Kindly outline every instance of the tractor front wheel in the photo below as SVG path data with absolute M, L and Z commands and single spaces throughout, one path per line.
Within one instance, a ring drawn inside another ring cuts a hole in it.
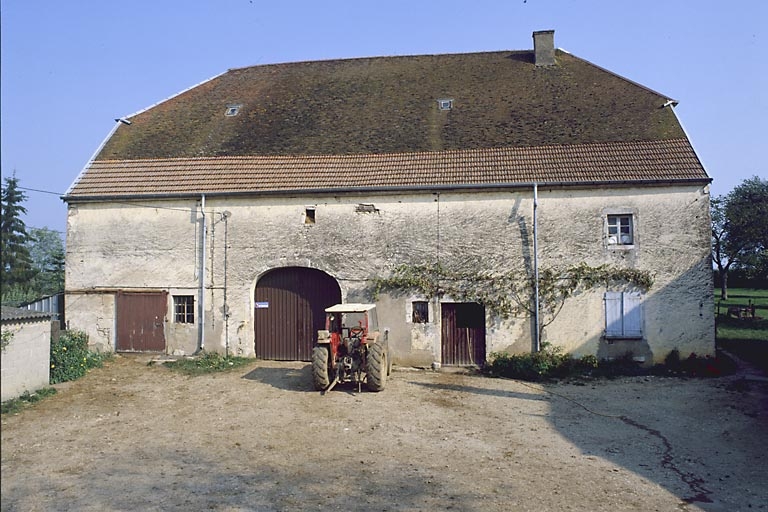
M 388 368 L 388 356 L 386 348 L 381 344 L 375 343 L 368 346 L 367 357 L 367 386 L 369 390 L 376 392 L 382 391 L 386 383 Z
M 327 348 L 323 346 L 317 346 L 313 348 L 311 359 L 312 363 L 313 384 L 316 390 L 324 390 L 330 385 L 328 364 L 329 356 Z

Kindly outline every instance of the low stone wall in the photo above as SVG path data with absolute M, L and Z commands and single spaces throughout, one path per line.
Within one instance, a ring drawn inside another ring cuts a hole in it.
M 51 323 L 49 318 L 32 320 L 14 321 L 3 321 L 1 330 L 13 332 L 13 336 L 7 346 L 3 349 L 1 361 L 1 400 L 5 401 L 19 396 L 25 392 L 32 392 L 49 385 L 50 357 Z

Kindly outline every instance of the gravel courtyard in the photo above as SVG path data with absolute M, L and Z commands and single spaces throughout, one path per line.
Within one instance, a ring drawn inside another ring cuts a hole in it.
M 456 373 L 395 368 L 383 393 L 370 393 L 341 385 L 325 396 L 312 390 L 309 364 L 259 361 L 228 372 L 190 378 L 149 362 L 148 356 L 119 356 L 78 381 L 57 386 L 60 392 L 15 415 L 2 416 L 2 511 L 144 511 L 148 510 L 287 511 L 322 510 L 434 511 L 439 510 L 478 511 L 698 511 L 768 510 L 768 384 L 765 379 L 734 376 L 708 380 L 638 377 L 578 384 L 535 384 Z

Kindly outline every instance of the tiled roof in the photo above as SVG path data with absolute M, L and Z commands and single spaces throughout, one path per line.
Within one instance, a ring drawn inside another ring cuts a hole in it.
M 535 67 L 532 51 L 507 51 L 461 54 L 381 57 L 265 65 L 231 70 L 128 118 L 131 124 L 120 124 L 97 156 L 97 160 L 120 160 L 265 155 L 328 155 L 398 153 L 613 142 L 680 138 L 686 137 L 671 109 L 663 107 L 669 98 L 558 49 L 555 66 Z M 438 109 L 438 99 L 453 99 L 451 110 Z M 232 105 L 239 105 L 237 116 L 224 115 Z
M 385 57 L 279 64 L 233 69 L 133 115 L 113 131 L 67 193 L 66 200 L 113 197 L 301 191 L 463 186 L 539 182 L 571 184 L 692 180 L 709 180 L 691 147 L 667 97 L 558 49 L 554 66 L 536 67 L 532 51 L 508 51 L 464 54 Z M 437 106 L 440 99 L 452 99 L 452 109 L 442 110 Z M 234 106 L 238 106 L 236 115 L 225 115 Z
M 30 320 L 42 320 L 52 318 L 52 313 L 34 311 L 26 309 L 6 306 L 1 306 L 0 319 L 4 322 L 8 322 Z
M 619 183 L 659 181 L 666 182 L 709 179 L 686 138 L 653 141 L 602 143 L 388 154 L 317 156 L 235 156 L 94 161 L 68 196 L 68 200 L 105 198 L 112 197 L 245 193 L 296 192 L 307 191 L 436 187 L 538 183 L 564 184 Z

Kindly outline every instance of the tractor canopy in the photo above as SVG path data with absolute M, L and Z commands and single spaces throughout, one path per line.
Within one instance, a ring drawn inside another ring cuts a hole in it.
M 326 308 L 326 329 L 330 332 L 342 332 L 343 329 L 352 328 L 361 328 L 365 329 L 366 333 L 378 331 L 378 325 L 375 304 L 348 303 L 344 304 L 339 304 Z

